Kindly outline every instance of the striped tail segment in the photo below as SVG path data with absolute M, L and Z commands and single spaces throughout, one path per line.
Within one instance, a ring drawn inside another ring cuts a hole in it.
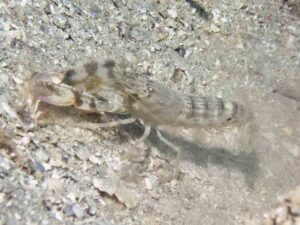
M 212 97 L 188 96 L 184 96 L 183 100 L 185 103 L 186 108 L 185 113 L 185 117 L 187 125 L 194 126 L 214 127 L 215 126 L 225 126 L 240 123 L 244 121 L 245 117 L 245 109 L 242 105 L 232 101 L 226 101 L 220 98 Z

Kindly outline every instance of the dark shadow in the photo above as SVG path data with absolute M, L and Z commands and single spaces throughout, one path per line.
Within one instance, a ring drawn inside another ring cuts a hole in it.
M 199 166 L 203 167 L 207 167 L 211 164 L 212 165 L 217 165 L 229 170 L 238 170 L 244 175 L 245 183 L 249 188 L 253 189 L 256 180 L 259 174 L 258 158 L 257 154 L 254 150 L 250 153 L 243 153 L 242 151 L 239 153 L 233 153 L 229 150 L 224 149 L 220 148 L 210 148 L 206 146 L 202 146 L 189 141 L 182 139 L 184 138 L 170 136 L 164 133 L 163 135 L 170 141 L 175 144 L 181 149 L 182 153 L 182 160 L 186 160 Z M 175 154 L 174 150 L 165 145 L 158 137 L 153 130 L 147 140 L 161 152 L 171 158 L 175 158 Z M 138 138 L 142 135 L 144 130 L 141 124 L 136 123 L 131 125 L 122 126 L 121 130 L 129 135 L 134 138 Z

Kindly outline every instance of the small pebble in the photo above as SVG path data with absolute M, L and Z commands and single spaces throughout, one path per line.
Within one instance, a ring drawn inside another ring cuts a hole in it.
M 61 15 L 56 15 L 52 17 L 53 21 L 54 24 L 58 27 L 62 29 L 66 28 L 67 26 L 67 22 L 68 22 L 66 18 L 67 17 L 65 17 Z
M 178 14 L 176 10 L 175 9 L 171 9 L 167 11 L 169 16 L 174 19 L 178 17 Z
M 153 186 L 151 180 L 149 178 L 145 178 L 144 180 L 145 184 L 147 190 L 152 190 Z
M 78 205 L 76 204 L 72 206 L 72 211 L 75 217 L 80 218 L 85 216 L 86 215 L 85 211 Z

